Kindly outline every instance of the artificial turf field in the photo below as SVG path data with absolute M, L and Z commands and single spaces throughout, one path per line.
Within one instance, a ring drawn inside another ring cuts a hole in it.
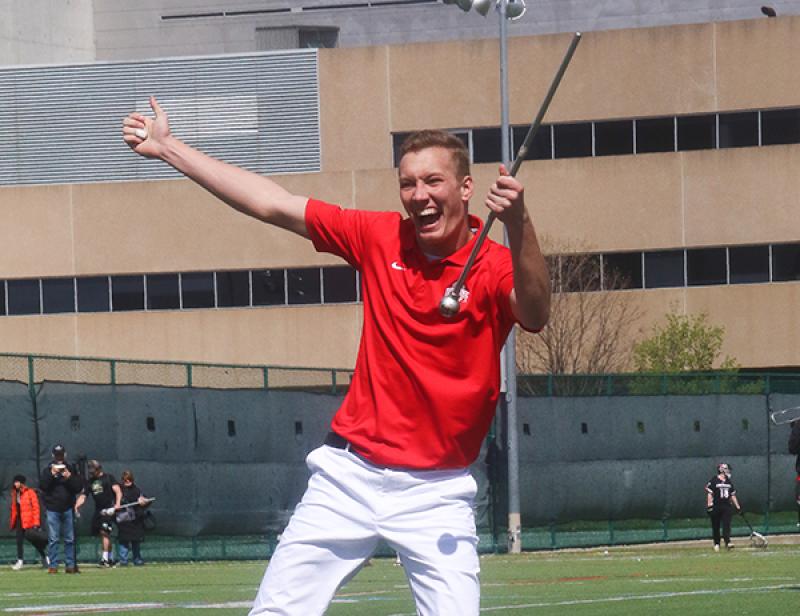
M 706 614 L 796 615 L 800 609 L 800 544 L 775 545 L 774 538 L 766 550 L 750 549 L 743 538 L 731 552 L 713 553 L 709 541 L 651 546 L 603 548 L 513 555 L 487 555 L 482 557 L 482 613 L 552 615 L 681 615 Z M 151 564 L 135 568 L 102 569 L 84 564 L 81 575 L 51 575 L 31 565 L 16 573 L 7 567 L 0 573 L 0 613 L 31 615 L 102 613 L 154 615 L 206 613 L 215 616 L 246 614 L 265 567 L 264 561 Z M 402 570 L 392 559 L 375 559 L 338 593 L 327 614 L 336 615 L 415 615 L 415 611 Z

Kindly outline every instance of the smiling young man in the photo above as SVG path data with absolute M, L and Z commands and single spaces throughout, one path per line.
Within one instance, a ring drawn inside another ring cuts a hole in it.
M 311 475 L 306 493 L 294 513 L 269 564 L 250 614 L 323 614 L 338 587 L 354 575 L 383 538 L 399 554 L 420 614 L 472 616 L 479 612 L 477 539 L 472 506 L 477 487 L 467 468 L 475 460 L 494 414 L 500 387 L 499 353 L 515 322 L 535 331 L 547 321 L 550 299 L 549 276 L 525 205 L 523 186 L 502 168 L 484 203 L 508 229 L 509 249 L 489 240 L 482 245 L 459 298 L 460 311 L 449 320 L 438 313 L 439 300 L 460 275 L 482 223 L 467 212 L 473 186 L 467 151 L 458 139 L 442 131 L 420 131 L 403 144 L 399 169 L 400 199 L 407 214 L 352 210 L 289 193 L 271 180 L 208 157 L 171 136 L 164 110 L 151 98 L 154 119 L 134 112 L 123 121 L 123 138 L 139 155 L 162 159 L 237 210 L 310 239 L 317 250 L 338 255 L 360 272 L 364 313 L 362 336 L 353 379 L 324 444 L 306 458 Z

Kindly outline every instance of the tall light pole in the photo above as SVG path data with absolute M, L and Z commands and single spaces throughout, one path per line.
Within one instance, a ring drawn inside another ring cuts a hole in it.
M 501 370 L 503 376 L 501 406 L 505 414 L 507 428 L 505 432 L 507 456 L 508 492 L 508 551 L 512 553 L 521 553 L 521 523 L 520 504 L 517 396 L 515 348 L 515 333 L 513 328 L 503 348 L 501 360 Z M 443 0 L 444 4 L 457 4 L 464 12 L 473 9 L 485 17 L 494 4 L 499 15 L 501 122 L 501 159 L 506 168 L 510 168 L 511 155 L 508 88 L 508 67 L 507 20 L 520 18 L 525 12 L 524 0 Z M 507 230 L 504 228 L 505 243 L 508 244 Z

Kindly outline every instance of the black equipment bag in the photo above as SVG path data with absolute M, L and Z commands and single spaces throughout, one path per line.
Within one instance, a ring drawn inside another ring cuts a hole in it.
M 29 528 L 24 531 L 24 536 L 31 544 L 40 549 L 44 549 L 48 543 L 48 533 L 41 528 Z
M 143 516 L 143 526 L 146 531 L 153 531 L 156 527 L 156 519 L 154 514 L 150 510 L 145 510 Z

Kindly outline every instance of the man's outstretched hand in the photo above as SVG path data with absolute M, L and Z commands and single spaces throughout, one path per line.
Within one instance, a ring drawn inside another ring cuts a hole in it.
M 163 111 L 155 97 L 151 96 L 149 102 L 154 115 L 153 119 L 136 112 L 131 113 L 123 119 L 123 139 L 137 154 L 149 158 L 160 158 L 166 142 L 171 136 L 167 114 Z

